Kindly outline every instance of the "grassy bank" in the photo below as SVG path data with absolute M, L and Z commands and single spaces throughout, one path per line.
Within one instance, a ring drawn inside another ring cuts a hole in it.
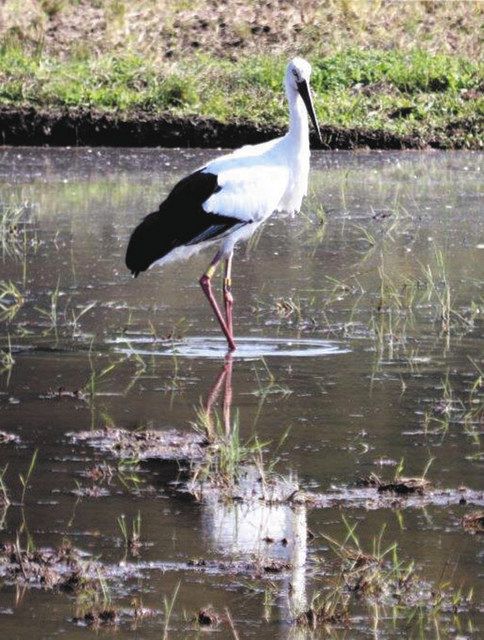
M 278 22 L 266 32 L 269 15 L 261 14 L 256 22 L 241 14 L 241 2 L 229 2 L 235 9 L 222 33 L 233 33 L 237 24 L 244 46 L 237 46 L 237 55 L 221 55 L 213 37 L 214 6 L 196 1 L 196 7 L 206 7 L 206 22 L 180 2 L 171 3 L 171 14 L 159 8 L 160 31 L 156 51 L 152 47 L 153 24 L 148 20 L 158 2 L 141 3 L 145 8 L 134 15 L 125 2 L 59 2 L 41 2 L 37 21 L 4 28 L 0 50 L 0 105 L 22 109 L 28 106 L 40 111 L 71 108 L 132 118 L 165 114 L 178 117 L 205 116 L 223 123 L 243 121 L 259 125 L 284 126 L 288 120 L 281 84 L 289 52 L 278 40 L 283 28 Z M 331 1 L 332 13 L 314 9 L 318 3 L 305 2 L 306 14 L 314 12 L 304 40 L 297 12 L 289 13 L 288 3 L 274 3 L 283 6 L 298 47 L 311 61 L 314 69 L 313 84 L 317 114 L 322 124 L 340 130 L 357 130 L 412 139 L 417 146 L 482 148 L 483 97 L 482 65 L 478 61 L 474 31 L 478 31 L 480 13 L 476 3 L 454 3 L 454 14 L 443 11 L 442 3 L 407 2 L 398 14 L 398 2 L 368 3 Z M 76 18 L 76 31 L 81 32 L 89 15 L 97 27 L 92 29 L 92 49 L 73 38 L 61 48 L 62 36 L 69 33 L 67 17 Z M 330 51 L 315 36 L 318 19 L 334 24 L 333 39 L 340 35 L 340 46 Z M 386 10 L 386 21 L 377 18 L 381 15 L 367 11 L 378 4 Z M 419 48 L 409 45 L 408 33 L 420 34 Z M 399 46 L 390 49 L 385 24 Z M 139 30 L 135 43 L 133 29 L 126 26 L 137 19 Z M 174 41 L 186 44 L 184 50 L 170 48 Z M 450 52 L 451 34 L 457 44 L 455 53 Z M 272 32 L 273 44 L 259 38 Z M 98 33 L 104 33 L 105 39 L 98 43 Z M 87 13 L 83 22 L 79 10 Z M 423 10 L 434 5 L 432 12 Z

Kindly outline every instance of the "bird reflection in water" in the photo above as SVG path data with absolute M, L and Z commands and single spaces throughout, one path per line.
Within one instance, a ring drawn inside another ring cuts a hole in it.
M 211 550 L 236 559 L 255 559 L 263 566 L 278 563 L 286 563 L 290 566 L 289 575 L 284 582 L 289 608 L 292 613 L 307 609 L 305 566 L 306 568 L 308 530 L 307 525 L 307 511 L 305 505 L 295 505 L 263 499 L 261 495 L 256 494 L 254 499 L 230 500 L 221 500 L 218 493 L 212 499 L 207 495 L 202 502 L 202 527 Z M 210 390 L 204 408 L 207 427 L 215 429 L 216 419 L 214 415 L 219 398 L 223 389 L 222 406 L 222 421 L 226 436 L 230 436 L 234 426 L 231 419 L 233 396 L 233 359 L 229 353 L 226 358 L 223 366 Z M 244 477 L 254 486 L 262 485 L 260 469 L 247 463 L 244 467 Z M 242 490 L 243 496 L 248 495 Z

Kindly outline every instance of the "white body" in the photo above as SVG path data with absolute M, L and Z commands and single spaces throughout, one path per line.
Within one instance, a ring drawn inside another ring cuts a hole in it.
M 223 242 L 222 251 L 225 255 L 230 254 L 235 243 L 250 236 L 258 225 L 276 211 L 285 211 L 293 213 L 299 211 L 304 197 L 307 193 L 310 155 L 308 119 L 305 106 L 296 88 L 291 86 L 291 78 L 286 75 L 286 94 L 289 102 L 290 124 L 287 135 L 261 144 L 245 146 L 229 154 L 219 157 L 206 165 L 205 171 L 216 174 L 221 191 L 214 194 L 202 205 L 205 211 L 231 216 L 246 222 L 251 221 L 256 224 L 245 226 L 229 235 Z
M 208 198 L 202 205 L 204 211 L 236 218 L 249 223 L 241 227 L 236 227 L 221 238 L 199 244 L 178 247 L 158 263 L 163 264 L 172 260 L 189 257 L 208 244 L 220 243 L 220 257 L 230 256 L 237 241 L 248 239 L 260 224 L 276 211 L 298 212 L 307 192 L 310 156 L 308 118 L 305 105 L 297 89 L 297 81 L 303 79 L 309 84 L 311 67 L 304 59 L 296 58 L 288 66 L 285 79 L 286 95 L 289 103 L 290 123 L 288 132 L 282 137 L 256 145 L 247 145 L 213 160 L 204 166 L 204 171 L 216 175 L 220 190 Z

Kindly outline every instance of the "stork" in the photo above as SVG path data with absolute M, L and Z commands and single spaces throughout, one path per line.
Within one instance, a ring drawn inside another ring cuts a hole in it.
M 155 264 L 162 265 L 175 260 L 189 257 L 207 245 L 218 244 L 218 250 L 199 282 L 213 310 L 227 341 L 229 352 L 236 349 L 233 328 L 233 297 L 231 291 L 232 258 L 235 244 L 250 237 L 261 223 L 276 211 L 298 212 L 307 190 L 310 152 L 307 111 L 321 142 L 319 126 L 315 115 L 309 82 L 312 66 L 305 60 L 297 56 L 289 62 L 285 75 L 285 90 L 289 105 L 290 122 L 288 132 L 283 136 L 257 145 L 247 145 L 211 161 L 178 182 L 157 210 L 145 217 L 132 233 L 127 249 L 126 265 L 135 277 Z M 218 266 L 223 261 L 225 265 L 223 285 L 224 316 L 214 296 L 211 282 Z

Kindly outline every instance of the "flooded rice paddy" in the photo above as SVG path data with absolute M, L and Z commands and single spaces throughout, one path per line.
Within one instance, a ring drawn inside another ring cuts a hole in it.
M 197 281 L 211 257 L 210 253 L 130 279 L 123 262 L 128 234 L 143 214 L 153 210 L 177 179 L 217 153 L 197 150 L 17 149 L 0 150 L 0 236 L 2 252 L 0 286 L 0 630 L 3 638 L 107 637 L 132 638 L 199 638 L 211 629 L 220 638 L 410 638 L 479 637 L 484 626 L 482 533 L 484 500 L 482 426 L 484 227 L 479 153 L 314 153 L 309 195 L 299 216 L 274 215 L 248 246 L 238 247 L 234 267 L 235 327 L 239 349 L 230 360 Z

